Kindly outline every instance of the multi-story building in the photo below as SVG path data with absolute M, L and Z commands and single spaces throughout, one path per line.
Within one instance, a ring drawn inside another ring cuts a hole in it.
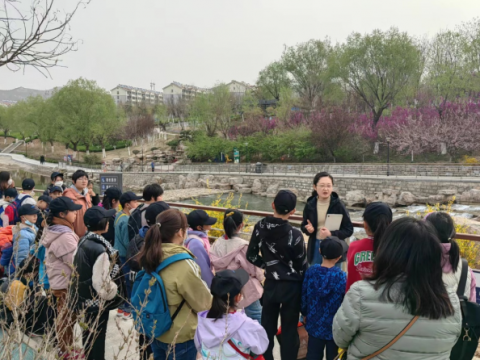
M 246 92 L 250 90 L 254 90 L 254 86 L 251 85 L 244 82 L 237 81 L 233 79 L 230 83 L 226 84 L 228 86 L 230 93 L 232 93 L 238 96 L 244 96 Z
M 191 85 L 185 85 L 175 81 L 163 88 L 163 101 L 166 103 L 171 100 L 176 101 L 181 98 L 188 100 L 194 99 L 197 95 L 204 93 L 208 93 L 209 89 L 199 87 Z
M 138 105 L 143 103 L 152 105 L 163 102 L 163 96 L 162 92 L 140 88 L 135 87 L 126 85 L 119 84 L 115 88 L 111 90 L 111 94 L 117 104 Z

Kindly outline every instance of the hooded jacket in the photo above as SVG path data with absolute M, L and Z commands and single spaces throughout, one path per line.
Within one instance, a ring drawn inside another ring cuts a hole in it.
M 246 257 L 248 246 L 248 242 L 238 237 L 234 237 L 231 239 L 226 239 L 223 237 L 219 237 L 213 244 L 210 251 L 211 262 L 216 272 L 228 269 L 231 270 L 236 270 L 240 268 L 244 269 L 249 274 L 250 278 L 243 288 L 242 291 L 243 299 L 237 305 L 238 308 L 243 308 L 248 306 L 263 296 L 263 288 L 262 283 L 265 277 L 263 271 L 249 262 Z
M 414 317 L 405 311 L 403 307 L 393 302 L 386 302 L 380 299 L 386 285 L 382 285 L 377 291 L 368 281 L 362 280 L 353 284 L 346 295 L 342 304 L 334 317 L 333 326 L 333 337 L 336 344 L 343 349 L 348 349 L 348 355 L 347 360 L 360 360 L 385 346 L 401 332 Z M 453 288 L 447 287 L 447 292 L 454 310 L 454 315 L 436 320 L 420 317 L 412 327 L 405 333 L 401 339 L 374 359 L 378 360 L 404 359 L 413 360 L 449 360 L 451 350 L 459 337 L 461 330 L 462 318 L 459 300 Z M 393 294 L 396 289 L 392 289 Z
M 174 321 L 170 329 L 156 339 L 167 344 L 171 344 L 176 336 L 176 343 L 182 343 L 194 339 L 195 332 L 198 322 L 196 314 L 210 308 L 212 298 L 209 289 L 201 277 L 200 269 L 194 260 L 183 260 L 172 264 L 159 273 L 164 283 L 170 314 L 173 315 L 184 298 L 185 302 Z M 183 246 L 170 243 L 162 243 L 163 260 L 175 254 L 186 253 L 194 255 Z
M 74 225 L 75 232 L 79 238 L 83 237 L 87 231 L 87 229 L 84 223 L 84 217 L 86 210 L 92 206 L 90 196 L 87 188 L 81 193 L 76 189 L 74 185 L 64 191 L 63 196 L 67 197 L 73 200 L 75 204 L 82 205 L 82 209 L 78 210 L 76 219 L 73 225 Z
M 189 229 L 188 232 L 187 238 L 184 244 L 185 247 L 192 252 L 195 257 L 195 261 L 199 266 L 201 270 L 201 276 L 209 288 L 210 288 L 213 277 L 211 262 L 209 255 L 210 246 L 208 237 L 205 232 Z
M 240 355 L 227 343 L 230 339 L 242 352 L 247 354 L 252 353 L 260 355 L 266 351 L 269 343 L 267 335 L 264 329 L 258 322 L 247 317 L 243 311 L 238 311 L 232 314 L 231 313 L 218 320 L 207 318 L 208 310 L 198 314 L 198 326 L 195 335 L 195 346 L 200 353 L 203 359 L 221 360 L 219 359 L 244 360 L 246 359 Z
M 307 270 L 303 284 L 302 293 L 301 312 L 307 318 L 306 329 L 309 335 L 324 340 L 333 340 L 332 329 L 333 318 L 342 303 L 346 287 L 346 274 L 338 267 L 327 268 L 317 264 L 311 267 Z
M 46 254 L 45 261 L 46 271 L 51 289 L 56 290 L 67 289 L 69 284 L 72 271 L 74 254 L 77 248 L 79 238 L 69 227 L 62 225 L 52 225 L 45 228 L 43 237 L 40 243 L 46 248 Z
M 442 278 L 445 284 L 451 287 L 456 290 L 458 287 L 460 281 L 462 266 L 462 262 L 460 258 L 457 268 L 455 272 L 453 272 L 452 265 L 450 262 L 449 252 L 451 247 L 451 243 L 442 243 L 442 268 L 443 274 Z M 476 302 L 476 279 L 471 268 L 469 266 L 469 270 L 467 273 L 467 277 L 464 295 L 472 302 Z
M 247 258 L 251 263 L 260 268 L 265 269 L 265 275 L 266 279 L 303 282 L 303 276 L 307 266 L 304 239 L 302 233 L 296 228 L 292 227 L 288 221 L 279 218 L 271 217 L 267 217 L 258 222 L 254 227 L 247 253 Z
M 31 250 L 33 251 L 37 229 L 36 227 L 32 228 L 29 226 L 20 223 L 13 227 L 12 230 L 13 237 L 12 240 L 12 256 L 9 268 L 9 274 L 13 274 L 15 270 L 22 262 L 25 259 L 29 256 Z
M 309 239 L 307 249 L 307 256 L 309 264 L 313 260 L 314 254 L 318 223 L 317 202 L 318 196 L 312 196 L 307 199 L 307 203 L 303 212 L 303 219 L 301 227 L 302 232 L 309 236 Z M 353 234 L 353 226 L 348 212 L 336 192 L 332 192 L 330 204 L 326 214 L 339 214 L 343 215 L 340 229 L 336 231 L 331 231 L 332 236 L 335 236 L 342 240 L 344 240 Z M 311 234 L 307 231 L 305 227 L 308 223 L 308 219 L 316 231 Z

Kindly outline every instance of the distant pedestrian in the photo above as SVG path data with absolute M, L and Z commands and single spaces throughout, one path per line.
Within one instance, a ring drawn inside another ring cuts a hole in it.
M 41 165 L 44 165 L 45 161 L 45 156 L 43 155 L 41 155 L 40 160 Z
M 155 164 L 152 160 L 151 164 L 152 172 L 156 171 L 155 170 Z

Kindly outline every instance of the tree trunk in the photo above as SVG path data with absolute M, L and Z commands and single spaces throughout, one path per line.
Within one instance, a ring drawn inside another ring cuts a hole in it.
M 102 158 L 106 159 L 104 158 L 106 158 L 106 151 L 104 146 L 102 146 Z
M 381 110 L 373 112 L 373 122 L 372 126 L 374 130 L 375 129 L 380 119 L 383 112 L 383 109 L 381 109 Z
M 414 160 L 414 154 L 412 149 L 411 156 L 411 161 L 413 164 Z
M 128 153 L 129 158 L 131 155 L 131 153 L 130 146 L 127 147 Z
M 51 145 L 51 152 L 54 153 L 54 147 L 55 146 Z

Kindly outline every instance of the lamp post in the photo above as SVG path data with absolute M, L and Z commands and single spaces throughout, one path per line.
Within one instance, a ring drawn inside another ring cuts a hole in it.
M 390 176 L 390 167 L 389 169 L 390 161 L 390 146 L 389 148 L 390 137 L 386 137 L 387 145 L 387 176 Z

